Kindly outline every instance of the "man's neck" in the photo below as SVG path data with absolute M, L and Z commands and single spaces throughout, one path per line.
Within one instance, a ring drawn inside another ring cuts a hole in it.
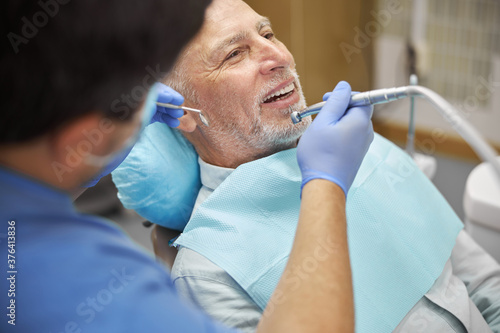
M 202 160 L 200 157 L 198 161 L 200 168 L 200 176 L 202 185 L 206 187 L 212 191 L 216 189 L 234 170 L 234 168 L 228 168 L 214 165 Z
M 224 149 L 212 148 L 214 145 L 206 145 L 194 144 L 196 151 L 202 160 L 212 165 L 221 167 L 234 169 L 243 164 L 266 157 L 287 149 L 296 148 L 298 141 L 292 141 L 294 142 L 274 146 L 267 149 L 256 149 L 252 147 L 239 147 L 235 145 L 229 149 Z

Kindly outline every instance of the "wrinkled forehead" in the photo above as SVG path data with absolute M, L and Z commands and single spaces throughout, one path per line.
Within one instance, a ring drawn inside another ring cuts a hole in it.
M 200 32 L 193 42 L 193 47 L 204 53 L 206 57 L 210 57 L 215 52 L 219 50 L 225 45 L 232 42 L 233 37 L 241 36 L 253 30 L 260 25 L 270 25 L 269 20 L 261 16 L 244 2 L 240 0 L 214 0 L 206 12 L 204 24 Z

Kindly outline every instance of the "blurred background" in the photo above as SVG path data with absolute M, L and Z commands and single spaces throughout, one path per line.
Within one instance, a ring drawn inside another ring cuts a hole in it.
M 325 92 L 332 90 L 338 81 L 347 80 L 356 91 L 408 85 L 410 74 L 417 74 L 420 84 L 435 91 L 456 106 L 467 120 L 477 128 L 498 151 L 500 146 L 500 0 L 353 0 L 349 1 L 331 0 L 247 0 L 246 2 L 259 13 L 270 18 L 276 35 L 294 55 L 308 104 L 319 102 Z M 432 179 L 460 217 L 464 219 L 463 196 L 467 176 L 480 161 L 472 150 L 426 101 L 418 99 L 416 103 L 416 129 L 415 150 L 434 158 L 437 168 Z M 116 196 L 116 190 L 107 176 L 94 188 L 90 189 L 75 202 L 80 210 L 107 216 L 122 226 L 138 243 L 151 251 L 150 230 L 141 224 L 143 219 L 131 211 L 123 209 Z M 410 107 L 408 99 L 375 107 L 374 124 L 377 132 L 403 147 L 406 141 Z

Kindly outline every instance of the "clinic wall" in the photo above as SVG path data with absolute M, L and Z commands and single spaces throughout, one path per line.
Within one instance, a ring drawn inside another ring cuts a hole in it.
M 381 88 L 408 85 L 410 71 L 419 74 L 419 83 L 435 91 L 457 107 L 462 116 L 476 128 L 489 141 L 500 151 L 500 12 L 500 2 L 492 0 L 444 0 L 440 1 L 422 0 L 377 0 L 377 10 L 385 9 L 390 1 L 399 1 L 400 9 L 385 22 L 384 28 L 374 41 L 374 88 Z M 477 157 L 449 123 L 425 100 L 419 99 L 416 109 L 417 135 L 421 135 L 421 140 L 432 140 L 432 133 L 438 131 L 445 133 L 447 139 L 434 142 L 436 151 L 462 159 L 478 161 Z M 394 141 L 400 141 L 408 125 L 409 113 L 409 100 L 397 102 L 377 107 L 374 116 L 377 130 Z
M 355 39 L 359 29 L 363 29 L 372 18 L 370 12 L 374 5 L 374 0 L 355 0 L 349 1 L 328 0 L 245 0 L 249 5 L 260 14 L 270 18 L 276 35 L 288 48 L 294 56 L 308 105 L 321 101 L 324 93 L 333 89 L 339 80 L 349 81 L 354 90 L 361 91 L 370 89 L 372 85 L 373 60 L 373 46 L 370 40 L 358 48 L 350 49 L 352 55 L 341 48 L 350 45 L 356 47 Z
M 475 83 L 477 88 L 459 100 L 447 98 L 448 101 L 455 105 L 464 118 L 474 126 L 496 149 L 500 152 L 500 133 L 499 129 L 500 121 L 500 73 L 500 56 L 491 54 L 491 70 L 486 79 L 478 75 Z M 421 136 L 421 140 L 432 140 L 432 132 L 439 131 L 445 133 L 446 139 L 441 142 L 434 142 L 436 151 L 462 159 L 479 161 L 476 155 L 454 129 L 434 108 L 430 103 L 422 99 L 417 99 L 415 121 L 417 128 L 417 136 Z M 408 73 L 405 68 L 406 40 L 390 36 L 381 36 L 375 42 L 374 88 L 381 88 L 408 85 Z M 394 103 L 381 105 L 376 107 L 374 120 L 376 130 L 382 133 L 393 141 L 400 142 L 402 133 L 406 133 L 410 111 L 410 100 L 402 100 Z M 483 104 L 479 103 L 484 93 L 491 93 L 490 98 Z

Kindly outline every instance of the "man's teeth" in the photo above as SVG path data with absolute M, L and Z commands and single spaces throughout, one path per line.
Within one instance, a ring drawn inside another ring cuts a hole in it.
M 264 99 L 264 103 L 268 101 L 274 97 L 284 95 L 289 93 L 293 91 L 295 87 L 293 81 L 291 84 L 278 91 L 273 94 L 268 96 Z M 278 98 L 277 97 L 276 101 L 284 98 L 285 96 L 284 97 Z

